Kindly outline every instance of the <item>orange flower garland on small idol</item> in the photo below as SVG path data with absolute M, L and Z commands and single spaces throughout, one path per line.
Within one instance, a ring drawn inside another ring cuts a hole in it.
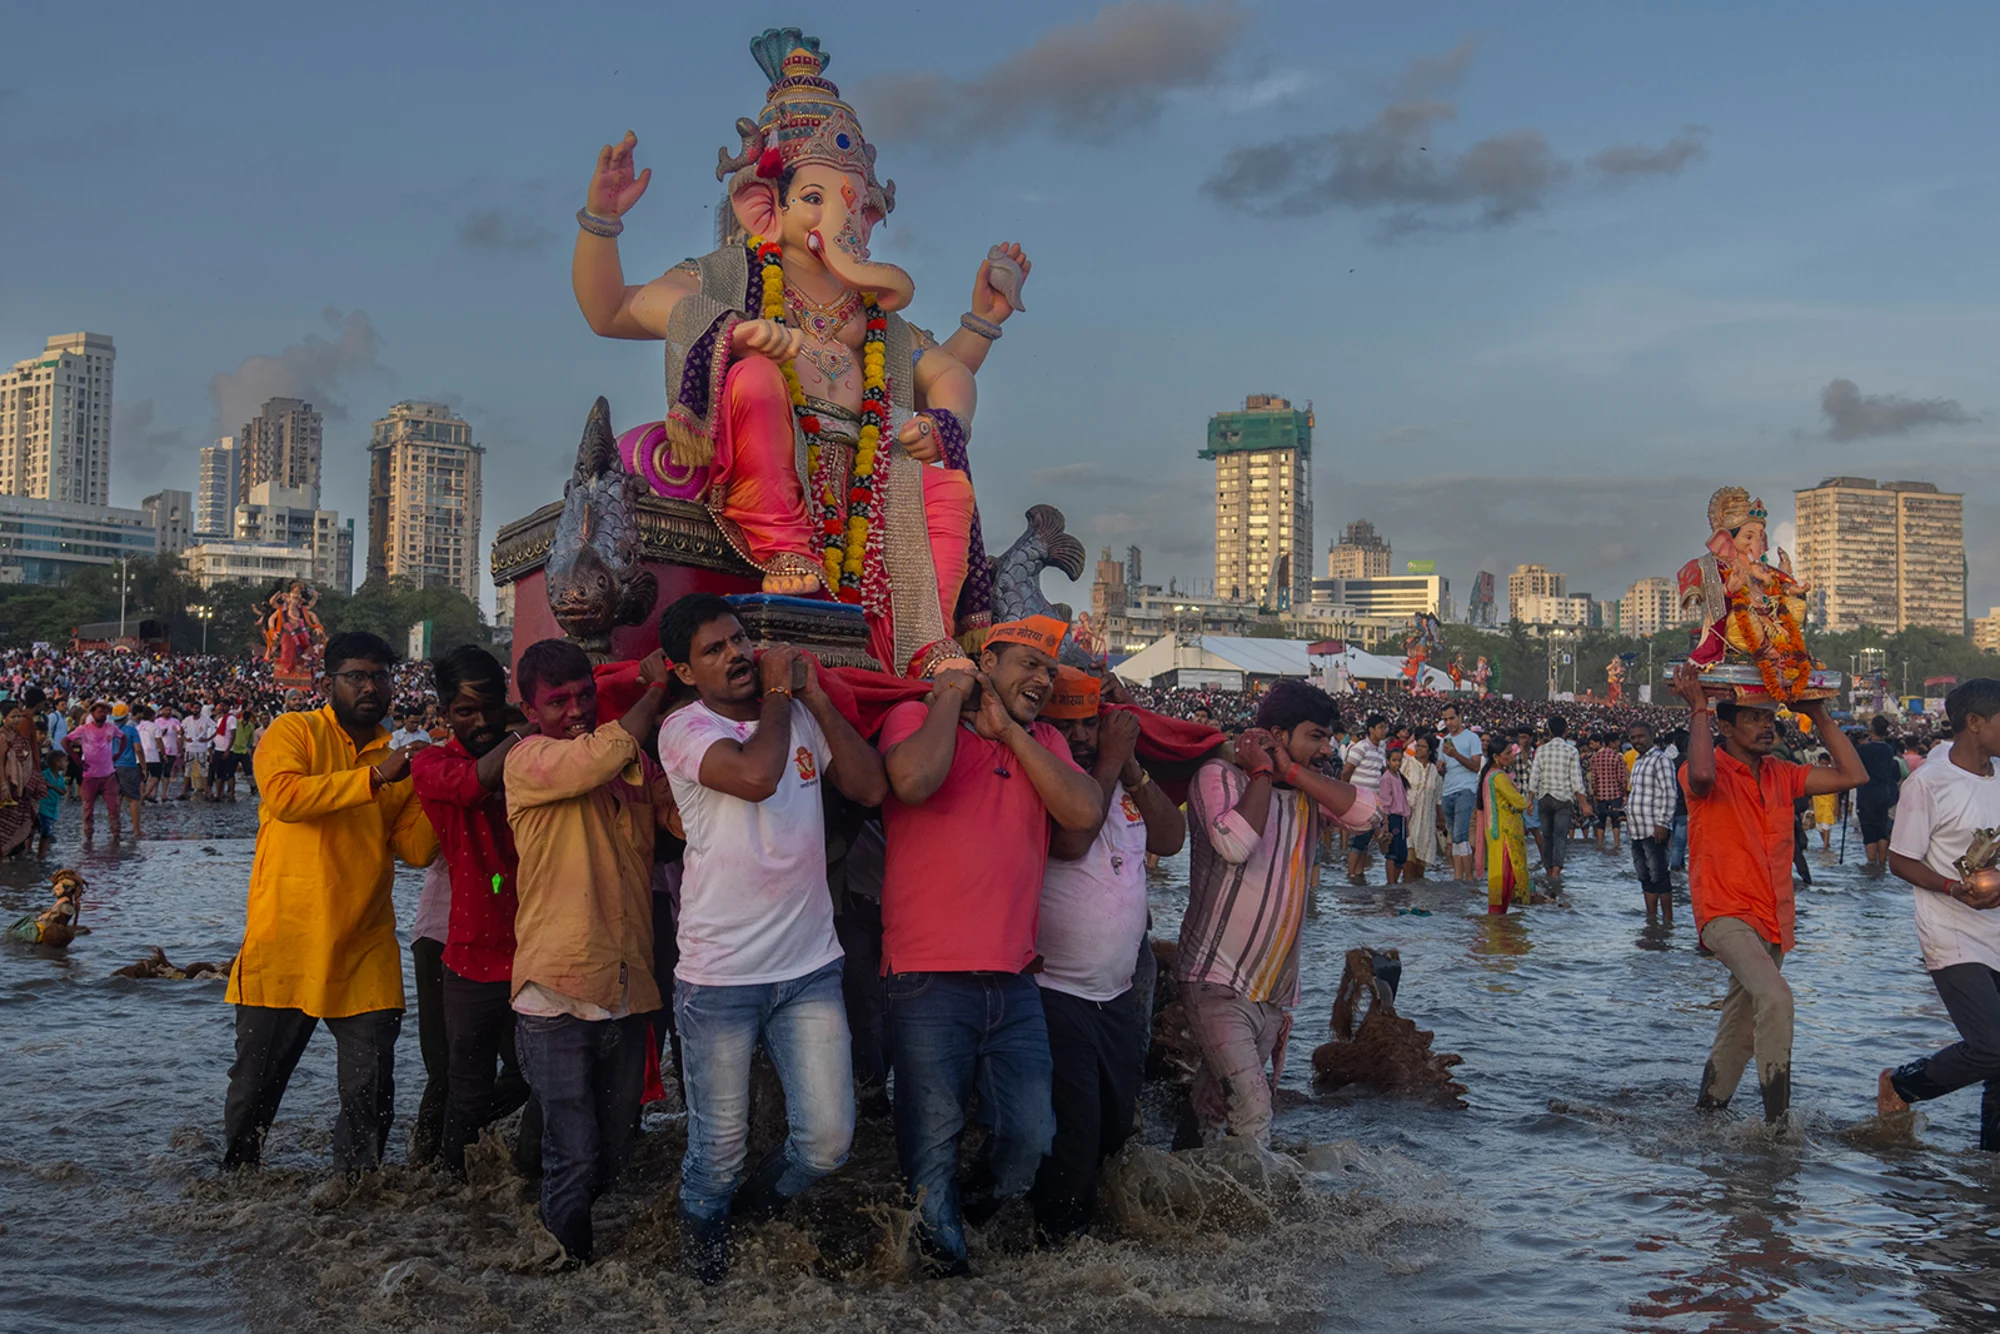
M 843 525 L 838 487 L 842 481 L 822 473 L 824 435 L 819 417 L 810 411 L 792 359 L 781 365 L 794 411 L 807 443 L 808 482 L 818 514 L 824 577 L 828 588 L 845 604 L 861 602 L 864 558 L 875 514 L 878 453 L 882 430 L 889 420 L 885 348 L 887 323 L 873 296 L 864 295 L 865 319 L 862 408 L 852 482 L 847 491 L 846 519 Z M 761 317 L 782 325 L 786 314 L 781 246 L 753 235 L 746 243 L 761 280 Z

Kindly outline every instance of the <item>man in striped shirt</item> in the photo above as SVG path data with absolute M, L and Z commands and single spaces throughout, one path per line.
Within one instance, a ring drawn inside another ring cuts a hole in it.
M 1384 741 L 1390 729 L 1385 715 L 1376 713 L 1367 716 L 1365 733 L 1345 749 L 1342 779 L 1357 788 L 1373 794 L 1378 792 L 1381 778 L 1386 766 L 1386 752 Z M 1362 883 L 1367 870 L 1372 829 L 1361 829 L 1349 835 L 1347 841 L 1347 875 L 1353 883 Z
M 1202 1141 L 1224 1133 L 1267 1142 L 1272 1118 L 1272 1089 L 1266 1071 L 1299 993 L 1298 940 L 1324 819 L 1349 830 L 1368 827 L 1375 813 L 1375 795 L 1310 767 L 1327 754 L 1338 715 L 1333 698 L 1301 681 L 1281 681 L 1261 701 L 1254 726 L 1236 744 L 1232 762 L 1218 754 L 1199 767 L 1189 794 L 1190 888 L 1175 967 L 1187 1020 L 1202 1057 L 1193 1092 L 1193 1114 Z
M 1629 740 L 1639 755 L 1631 770 L 1626 813 L 1630 828 L 1633 863 L 1641 885 L 1649 926 L 1659 919 L 1672 924 L 1672 886 L 1668 857 L 1676 810 L 1676 759 L 1672 750 L 1658 746 L 1652 726 L 1636 721 L 1629 729 Z

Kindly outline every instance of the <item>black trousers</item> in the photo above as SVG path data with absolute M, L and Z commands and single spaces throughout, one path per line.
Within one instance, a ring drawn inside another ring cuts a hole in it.
M 442 984 L 442 1011 L 448 1046 L 448 1082 L 441 1145 L 442 1159 L 453 1173 L 463 1176 L 465 1151 L 485 1127 L 526 1105 L 514 1154 L 516 1168 L 528 1176 L 539 1175 L 541 1117 L 517 1058 L 510 981 L 478 982 L 460 976 L 446 966 Z
M 850 1032 L 853 1075 L 858 1098 L 880 1097 L 886 1085 L 888 1065 L 886 1050 L 886 1011 L 881 972 L 883 927 L 880 901 L 849 893 L 844 910 L 835 915 L 834 922 L 837 938 L 844 952 L 842 991 Z
M 653 968 L 656 984 L 663 1001 L 662 1008 L 647 1017 L 652 1024 L 656 1050 L 662 1057 L 670 1054 L 673 1076 L 681 1087 L 683 1107 L 685 1104 L 685 1075 L 673 1001 L 675 972 L 680 954 L 677 937 L 677 920 L 672 898 L 667 893 L 655 892 L 652 896 L 653 937 L 654 941 Z M 666 1066 L 663 1060 L 662 1079 L 666 1078 Z
M 2000 1152 L 2000 973 L 1979 963 L 1963 963 L 1934 971 L 1929 974 L 1962 1040 L 1930 1056 L 1912 1061 L 1892 1072 L 1891 1081 L 1900 1096 L 1910 1102 L 1933 1099 L 1976 1082 L 1984 1082 L 1979 1148 Z
M 394 1046 L 401 1028 L 402 1011 L 384 1010 L 322 1020 L 296 1009 L 240 1005 L 236 1007 L 236 1058 L 231 1066 L 225 1106 L 225 1168 L 259 1164 L 262 1146 L 292 1075 L 318 1024 L 324 1022 L 336 1040 L 339 1107 L 333 1137 L 335 1164 L 344 1171 L 379 1167 L 393 1117 Z
M 1086 1232 L 1093 1216 L 1099 1167 L 1120 1149 L 1132 1131 L 1140 1082 L 1143 1029 L 1129 991 L 1108 1002 L 1094 1002 L 1046 987 L 1041 992 L 1053 1067 L 1052 1098 L 1056 1127 L 1050 1151 L 1041 1164 L 1030 1193 L 1037 1230 L 1045 1240 L 1060 1240 Z
M 411 942 L 416 994 L 419 1042 L 426 1078 L 411 1136 L 409 1158 L 413 1166 L 432 1162 L 440 1152 L 448 1096 L 449 1048 L 443 1005 L 443 942 L 421 936 Z

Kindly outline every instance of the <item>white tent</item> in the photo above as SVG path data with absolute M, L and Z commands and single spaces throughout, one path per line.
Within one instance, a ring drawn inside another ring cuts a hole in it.
M 1184 643 L 1171 633 L 1114 667 L 1115 674 L 1135 684 L 1148 685 L 1172 671 L 1185 683 L 1191 678 L 1237 690 L 1248 686 L 1251 677 L 1266 678 L 1290 677 L 1310 680 L 1333 691 L 1349 680 L 1402 681 L 1406 659 L 1372 654 L 1350 647 L 1340 654 L 1316 657 L 1308 651 L 1315 641 L 1256 638 L 1207 634 Z M 1427 688 L 1447 692 L 1454 689 L 1447 672 L 1426 665 L 1422 678 Z

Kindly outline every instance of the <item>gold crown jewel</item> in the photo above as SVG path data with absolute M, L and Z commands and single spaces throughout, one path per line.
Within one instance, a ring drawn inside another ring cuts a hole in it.
M 735 125 L 742 142 L 740 151 L 732 156 L 726 148 L 718 152 L 717 180 L 729 181 L 732 190 L 749 179 L 774 179 L 786 171 L 814 161 L 857 175 L 864 181 L 868 207 L 883 217 L 894 209 L 894 182 L 880 183 L 875 174 L 876 149 L 866 141 L 853 108 L 841 99 L 837 86 L 823 76 L 830 57 L 819 50 L 819 41 L 795 28 L 768 29 L 750 42 L 753 56 L 769 80 L 766 105 L 757 119 L 740 118 Z
M 1712 531 L 1734 531 L 1750 520 L 1752 501 L 1745 489 L 1735 486 L 1727 486 L 1717 490 L 1710 499 L 1707 512 Z
M 1768 519 L 1768 512 L 1760 497 L 1750 501 L 1749 515 L 1750 521 L 1763 522 Z

